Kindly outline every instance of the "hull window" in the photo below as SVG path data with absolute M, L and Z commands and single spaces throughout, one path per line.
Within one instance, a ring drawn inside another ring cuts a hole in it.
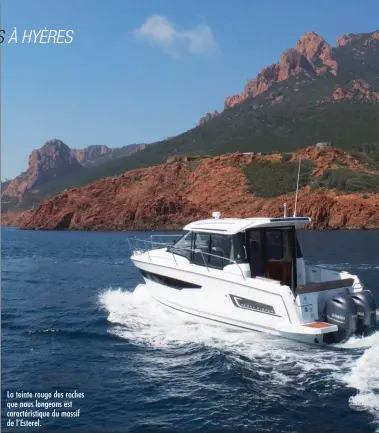
M 165 276 L 139 269 L 143 277 L 147 279 L 155 282 L 178 290 L 192 288 L 201 288 L 201 286 L 184 281 Z

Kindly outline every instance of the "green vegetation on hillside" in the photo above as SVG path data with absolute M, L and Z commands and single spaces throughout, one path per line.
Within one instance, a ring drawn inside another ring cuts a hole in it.
M 379 170 L 379 143 L 364 143 L 362 144 L 353 146 L 353 152 L 349 152 L 355 157 L 362 163 L 365 164 L 370 168 L 377 170 Z
M 250 102 L 245 103 L 226 111 L 205 125 L 193 129 L 170 140 L 154 144 L 141 151 L 130 156 L 121 158 L 100 166 L 81 170 L 80 172 L 70 177 L 49 182 L 41 186 L 39 190 L 42 195 L 51 195 L 75 186 L 82 186 L 104 177 L 116 176 L 128 170 L 164 163 L 170 155 L 203 151 L 212 156 L 229 152 L 261 152 L 270 153 L 274 151 L 290 152 L 320 141 L 331 141 L 334 146 L 347 150 L 352 148 L 355 144 L 370 141 L 379 137 L 379 104 L 357 103 L 345 101 L 335 104 L 304 106 L 294 103 L 266 107 L 256 112 L 254 116 L 249 112 Z
M 379 174 L 371 174 L 362 172 L 358 172 L 345 168 L 340 168 L 333 170 L 328 170 L 316 180 L 314 187 L 325 187 L 331 189 L 336 189 L 342 192 L 347 193 L 370 192 L 379 193 Z
M 264 198 L 269 198 L 296 191 L 298 168 L 298 163 L 294 161 L 290 162 L 280 162 L 256 161 L 244 167 L 244 172 L 247 177 L 251 193 Z M 312 176 L 312 172 L 314 165 L 313 161 L 306 160 L 301 162 L 301 169 L 299 183 L 299 188 L 311 183 Z

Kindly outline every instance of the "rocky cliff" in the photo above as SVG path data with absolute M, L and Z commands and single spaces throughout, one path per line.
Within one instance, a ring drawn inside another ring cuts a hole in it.
M 300 156 L 303 161 L 313 161 L 312 179 L 307 185 L 303 185 L 299 193 L 298 214 L 312 217 L 312 228 L 330 229 L 347 228 L 379 228 L 379 193 L 365 193 L 345 194 L 332 189 L 314 187 L 315 181 L 329 170 L 338 170 L 342 167 L 354 173 L 362 173 L 379 174 L 363 164 L 353 156 L 332 148 L 320 148 L 313 146 L 292 154 L 275 154 L 264 156 L 257 154 L 234 154 L 189 161 L 181 161 L 143 169 L 132 170 L 116 178 L 107 178 L 81 188 L 74 188 L 46 201 L 35 211 L 21 215 L 13 214 L 22 229 L 134 230 L 171 229 L 180 228 L 189 221 L 209 217 L 212 211 L 220 211 L 224 217 L 281 216 L 283 211 L 283 205 L 285 201 L 291 214 L 294 202 L 293 188 L 287 193 L 271 199 L 259 196 L 249 182 L 244 169 L 254 163 L 276 164 L 295 163 Z M 2 224 L 12 225 L 12 217 L 6 214 Z M 293 186 L 297 182 L 294 177 Z
M 13 197 L 18 199 L 22 199 L 23 195 L 28 191 L 43 183 L 74 172 L 80 170 L 82 167 L 75 157 L 68 146 L 60 140 L 54 139 L 45 143 L 40 149 L 32 151 L 29 157 L 29 166 L 27 170 L 6 184 L 5 189 L 2 189 L 2 196 Z
M 274 84 L 286 80 L 291 77 L 301 73 L 305 73 L 313 75 L 319 74 L 330 73 L 336 76 L 338 69 L 338 64 L 334 57 L 333 50 L 331 46 L 325 41 L 323 37 L 314 32 L 306 32 L 300 39 L 294 49 L 289 49 L 281 54 L 279 62 L 264 68 L 258 74 L 256 78 L 248 81 L 242 93 L 225 98 L 224 110 L 242 102 L 248 98 L 254 97 L 268 90 Z
M 86 147 L 82 149 L 71 149 L 72 154 L 82 166 L 90 166 L 97 163 L 100 160 L 111 153 L 113 149 L 111 149 L 105 145 L 92 145 Z
M 379 93 L 374 91 L 370 85 L 364 80 L 359 79 L 357 80 L 353 80 L 349 85 L 344 88 L 338 87 L 333 93 L 330 100 L 337 101 L 343 99 L 353 99 L 358 100 L 363 99 L 374 102 L 379 101 Z
M 91 167 L 105 163 L 111 160 L 116 159 L 123 156 L 127 156 L 139 151 L 146 149 L 146 144 L 130 144 L 132 145 L 125 146 L 121 148 L 110 148 L 105 145 L 91 145 L 86 147 L 82 149 L 71 149 L 71 152 L 83 167 Z
M 208 113 L 207 113 L 201 118 L 199 122 L 199 126 L 206 123 L 212 119 L 213 118 L 217 116 L 218 116 L 219 112 L 216 110 L 213 111 Z
M 379 31 L 375 31 L 375 32 L 368 34 L 357 34 L 349 33 L 345 35 L 343 35 L 337 38 L 336 43 L 337 47 L 342 47 L 350 44 L 355 41 L 359 41 L 360 39 L 365 38 L 364 42 L 364 46 L 368 46 L 373 42 L 371 41 L 379 40 Z
M 327 74 L 338 75 L 340 69 L 340 65 L 338 59 L 338 49 L 354 43 L 358 42 L 363 50 L 379 40 L 379 31 L 367 34 L 349 34 L 337 38 L 336 49 L 327 43 L 323 37 L 314 32 L 307 32 L 298 41 L 296 47 L 287 50 L 281 54 L 279 62 L 263 68 L 257 75 L 255 79 L 248 80 L 242 93 L 230 96 L 225 99 L 224 110 L 235 106 L 242 103 L 248 99 L 254 98 L 270 89 L 273 85 L 287 80 L 291 77 L 297 76 L 301 74 L 305 74 L 310 77 L 315 76 L 321 76 Z M 207 114 L 199 120 L 199 125 L 201 125 L 219 114 L 216 110 Z M 363 55 L 365 52 L 355 49 L 357 55 Z M 341 99 L 341 92 L 338 99 Z M 334 96 L 331 100 L 335 100 Z
M 89 146 L 83 149 L 70 149 L 62 140 L 54 139 L 44 143 L 40 149 L 32 151 L 29 157 L 29 165 L 27 170 L 12 180 L 4 183 L 2 186 L 2 198 L 22 200 L 25 193 L 32 191 L 38 192 L 38 187 L 49 181 L 58 180 L 76 173 L 82 169 L 103 164 L 110 161 L 124 156 L 128 156 L 134 153 L 145 149 L 146 144 L 134 144 L 120 148 L 110 148 L 104 145 L 95 145 Z

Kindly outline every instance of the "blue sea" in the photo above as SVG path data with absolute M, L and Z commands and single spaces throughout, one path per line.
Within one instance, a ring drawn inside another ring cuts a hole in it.
M 150 298 L 143 286 L 133 291 L 143 280 L 131 262 L 126 237 L 137 236 L 148 239 L 151 233 L 105 232 L 61 232 L 19 231 L 13 228 L 4 228 L 2 235 L 2 431 L 45 432 L 273 432 L 320 433 L 379 432 L 379 332 L 363 340 L 355 338 L 340 346 L 323 348 L 289 341 L 261 333 L 245 332 L 189 322 L 163 309 Z M 299 233 L 304 255 L 312 263 L 356 273 L 373 293 L 379 305 L 379 231 L 354 231 L 316 232 L 306 231 Z M 7 427 L 7 392 L 53 392 L 58 391 L 83 393 L 84 397 L 73 400 L 72 410 L 80 409 L 80 416 L 66 419 L 52 417 L 42 421 L 40 427 Z

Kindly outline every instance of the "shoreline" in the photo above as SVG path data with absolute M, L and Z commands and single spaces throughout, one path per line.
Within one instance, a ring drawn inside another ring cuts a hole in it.
M 24 228 L 16 226 L 6 225 L 7 226 L 0 225 L 0 228 L 13 228 L 19 231 L 30 231 L 53 232 L 120 232 L 118 233 L 126 232 L 147 232 L 145 233 L 158 232 L 162 233 L 169 232 L 179 232 L 183 231 L 183 226 L 179 227 L 173 227 L 153 228 L 149 229 L 145 228 L 135 229 L 124 229 L 102 228 L 79 228 L 57 229 L 33 228 Z M 371 228 L 364 227 L 360 228 L 356 227 L 352 228 L 345 227 L 339 228 L 321 228 L 299 228 L 298 231 L 318 231 L 322 232 L 339 231 L 345 231 L 343 232 L 352 231 L 379 231 L 379 227 L 369 227 Z

